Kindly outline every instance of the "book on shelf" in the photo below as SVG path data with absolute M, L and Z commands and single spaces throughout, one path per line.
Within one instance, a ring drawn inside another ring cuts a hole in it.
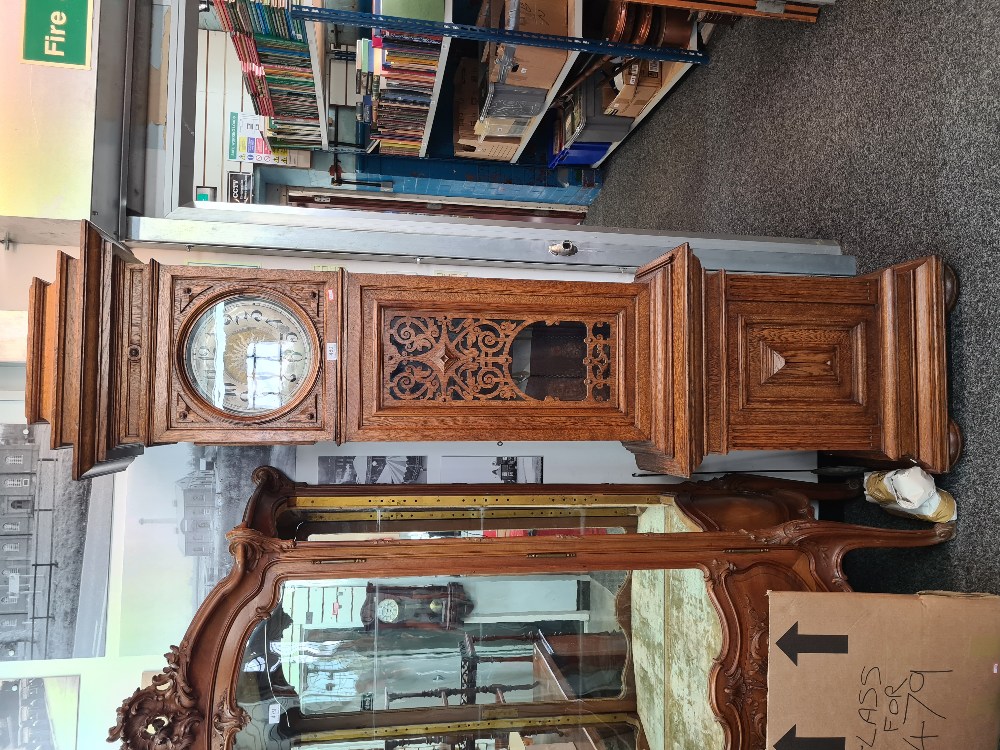
M 218 18 L 224 30 L 231 33 L 235 32 L 275 36 L 302 42 L 306 40 L 304 22 L 300 19 L 293 18 L 291 14 L 291 0 L 215 0 L 214 7 Z
M 323 144 L 321 128 L 327 124 L 320 121 L 315 79 L 303 21 L 291 17 L 291 0 L 216 0 L 214 7 L 221 24 L 228 33 L 240 60 L 245 84 L 256 113 L 272 118 L 271 131 L 274 144 L 319 147 Z
M 374 75 L 371 138 L 378 144 L 380 154 L 417 156 L 430 126 L 431 108 L 437 75 L 443 74 L 442 36 L 383 29 L 373 29 L 371 40 L 358 40 L 362 58 L 358 70 L 369 71 Z M 438 21 L 444 21 L 444 0 L 373 0 L 373 13 Z

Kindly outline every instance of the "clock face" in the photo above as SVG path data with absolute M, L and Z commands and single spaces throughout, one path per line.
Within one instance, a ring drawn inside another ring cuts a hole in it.
M 390 597 L 382 600 L 378 603 L 376 615 L 381 622 L 388 623 L 395 623 L 399 617 L 400 611 L 398 602 Z
M 301 389 L 309 384 L 315 355 L 310 335 L 298 317 L 280 303 L 257 296 L 239 296 L 222 300 L 205 310 L 194 323 L 186 342 L 185 360 L 189 378 L 201 397 L 217 408 L 234 415 L 255 415 L 275 411 L 292 402 Z

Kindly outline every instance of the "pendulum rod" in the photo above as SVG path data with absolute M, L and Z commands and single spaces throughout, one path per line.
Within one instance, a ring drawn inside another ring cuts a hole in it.
M 292 5 L 291 16 L 305 20 L 355 27 L 387 29 L 396 31 L 449 37 L 502 44 L 532 46 L 583 52 L 614 57 L 636 58 L 699 64 L 709 61 L 704 53 L 697 51 L 546 34 L 482 27 L 470 25 L 382 15 L 351 11 L 296 5 Z

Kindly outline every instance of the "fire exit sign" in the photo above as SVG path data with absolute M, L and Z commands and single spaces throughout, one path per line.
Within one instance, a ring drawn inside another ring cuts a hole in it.
M 92 30 L 92 0 L 25 0 L 24 32 L 22 56 L 24 62 L 83 68 L 89 67 Z

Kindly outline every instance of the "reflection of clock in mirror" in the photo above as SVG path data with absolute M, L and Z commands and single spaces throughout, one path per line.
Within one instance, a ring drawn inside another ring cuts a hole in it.
M 385 598 L 378 603 L 376 612 L 378 620 L 384 623 L 394 623 L 398 620 L 400 613 L 399 603 L 395 599 L 389 598 Z
M 309 333 L 299 318 L 284 305 L 260 296 L 242 295 L 221 300 L 207 307 L 193 322 L 184 347 L 185 367 L 195 389 L 211 406 L 233 415 L 255 415 L 279 410 L 293 402 L 302 389 L 310 385 L 315 376 L 314 367 L 315 354 Z
M 360 618 L 366 630 L 371 630 L 380 626 L 392 628 L 456 629 L 474 609 L 474 603 L 460 584 L 452 582 L 445 586 L 400 586 L 369 583 L 366 589 L 366 598 L 360 610 Z

